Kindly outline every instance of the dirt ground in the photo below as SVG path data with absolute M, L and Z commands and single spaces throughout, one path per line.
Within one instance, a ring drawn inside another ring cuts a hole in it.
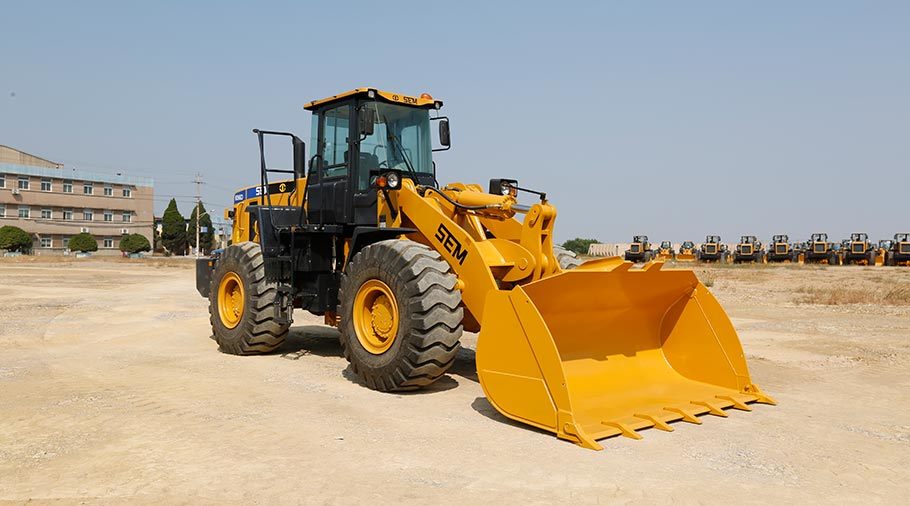
M 910 269 L 893 268 L 776 266 L 696 268 L 730 314 L 743 342 L 754 381 L 780 402 L 778 406 L 757 405 L 752 412 L 731 411 L 728 419 L 706 416 L 702 426 L 676 423 L 674 432 L 643 431 L 644 440 L 603 439 L 604 452 L 589 451 L 504 419 L 486 402 L 474 371 L 474 336 L 466 336 L 465 347 L 450 374 L 425 391 L 406 395 L 377 393 L 359 385 L 349 372 L 333 330 L 300 312 L 289 340 L 277 354 L 242 358 L 219 353 L 210 337 L 206 302 L 196 293 L 190 262 L 40 261 L 0 261 L 0 477 L 0 502 L 119 504 L 427 503 L 431 504 L 522 503 L 904 503 L 910 495 L 910 313 L 905 289 L 910 286 Z M 826 299 L 818 294 L 848 286 L 856 293 L 848 299 Z

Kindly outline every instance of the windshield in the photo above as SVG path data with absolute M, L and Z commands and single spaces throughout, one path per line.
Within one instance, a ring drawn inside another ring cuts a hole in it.
M 412 170 L 418 173 L 429 174 L 433 173 L 431 152 L 432 148 L 430 134 L 428 110 L 380 102 L 367 102 L 361 107 L 375 110 L 376 123 L 372 134 L 361 139 L 360 144 L 361 157 L 369 159 L 376 170 L 387 169 L 399 170 L 406 173 Z

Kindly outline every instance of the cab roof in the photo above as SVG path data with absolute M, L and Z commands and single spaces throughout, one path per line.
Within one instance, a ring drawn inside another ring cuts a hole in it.
M 371 87 L 362 87 L 322 99 L 309 102 L 304 105 L 304 110 L 310 110 L 339 101 L 353 97 L 360 96 L 371 98 L 377 98 L 389 102 L 420 108 L 427 108 L 438 109 L 442 107 L 443 101 L 433 99 L 429 94 L 424 93 L 418 97 L 411 96 L 398 93 L 379 90 Z

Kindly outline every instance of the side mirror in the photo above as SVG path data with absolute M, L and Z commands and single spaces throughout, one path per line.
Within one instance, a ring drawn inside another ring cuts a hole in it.
M 376 120 L 376 113 L 375 109 L 365 106 L 359 110 L 359 130 L 361 136 L 371 136 L 374 132 L 374 127 Z
M 439 137 L 441 145 L 447 148 L 451 146 L 450 138 L 450 134 L 449 123 L 447 119 L 442 119 L 439 123 Z

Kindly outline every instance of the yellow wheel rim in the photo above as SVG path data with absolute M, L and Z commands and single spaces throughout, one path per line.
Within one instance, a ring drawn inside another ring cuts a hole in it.
M 223 277 L 219 285 L 218 298 L 218 308 L 221 321 L 225 327 L 232 329 L 236 327 L 241 321 L 244 311 L 245 295 L 242 281 L 238 274 L 234 272 L 228 272 Z
M 355 297 L 353 308 L 353 317 L 354 329 L 361 344 L 368 352 L 378 355 L 388 350 L 394 342 L 399 326 L 399 316 L 397 300 L 388 285 L 377 279 L 372 279 L 362 284 Z

